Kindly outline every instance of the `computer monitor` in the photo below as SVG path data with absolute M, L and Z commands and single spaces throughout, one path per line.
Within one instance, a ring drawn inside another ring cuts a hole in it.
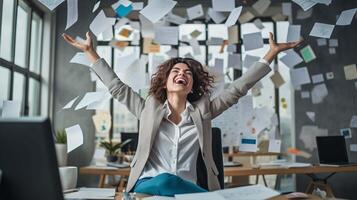
M 0 119 L 0 169 L 2 172 L 0 187 L 0 199 L 9 200 L 63 200 L 63 196 L 57 163 L 50 120 L 42 118 L 20 118 L 18 119 Z
M 121 132 L 121 141 L 123 141 L 123 142 L 129 139 L 131 139 L 131 142 L 121 148 L 122 152 L 126 153 L 130 151 L 131 152 L 135 152 L 137 148 L 138 142 L 138 132 Z
M 338 164 L 349 163 L 348 158 L 344 136 L 318 136 L 320 137 L 316 137 L 317 147 L 318 151 L 319 161 L 322 164 Z

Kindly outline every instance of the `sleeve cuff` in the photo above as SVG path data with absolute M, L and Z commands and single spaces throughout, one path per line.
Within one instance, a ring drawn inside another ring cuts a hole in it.
M 260 58 L 258 62 L 265 64 L 269 66 L 271 64 L 263 58 Z

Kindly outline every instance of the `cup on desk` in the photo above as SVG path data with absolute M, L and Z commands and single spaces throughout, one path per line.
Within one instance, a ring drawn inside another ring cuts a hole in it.
M 77 181 L 78 171 L 77 167 L 73 166 L 67 166 L 65 167 L 59 167 L 59 171 L 62 187 L 63 191 L 64 191 L 76 188 Z

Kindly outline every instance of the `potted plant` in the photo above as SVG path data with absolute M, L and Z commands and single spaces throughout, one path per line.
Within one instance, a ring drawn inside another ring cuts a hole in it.
M 55 145 L 57 158 L 58 164 L 59 167 L 66 166 L 67 164 L 67 139 L 65 130 L 57 130 L 56 134 L 55 135 L 55 140 L 56 144 Z
M 106 158 L 108 162 L 116 162 L 118 159 L 118 155 L 121 151 L 121 148 L 125 146 L 126 145 L 131 142 L 131 139 L 129 139 L 125 141 L 120 143 L 115 143 L 111 141 L 113 140 L 105 141 L 101 141 L 100 144 L 101 147 L 105 148 L 106 152 Z

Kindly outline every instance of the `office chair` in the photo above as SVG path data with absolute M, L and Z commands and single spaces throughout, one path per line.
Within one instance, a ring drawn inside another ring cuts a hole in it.
M 223 161 L 222 148 L 221 135 L 221 131 L 219 128 L 213 127 L 212 130 L 212 148 L 213 158 L 219 173 L 218 177 L 219 183 L 222 189 L 224 188 L 224 176 Z M 207 175 L 206 167 L 204 163 L 203 159 L 201 155 L 201 149 L 198 154 L 196 170 L 197 172 L 197 184 L 201 187 L 208 190 Z
M 121 132 L 121 141 L 123 141 L 123 142 L 129 139 L 132 139 L 131 142 L 121 148 L 122 152 L 126 153 L 131 152 L 135 152 L 137 148 L 138 142 L 138 132 Z

